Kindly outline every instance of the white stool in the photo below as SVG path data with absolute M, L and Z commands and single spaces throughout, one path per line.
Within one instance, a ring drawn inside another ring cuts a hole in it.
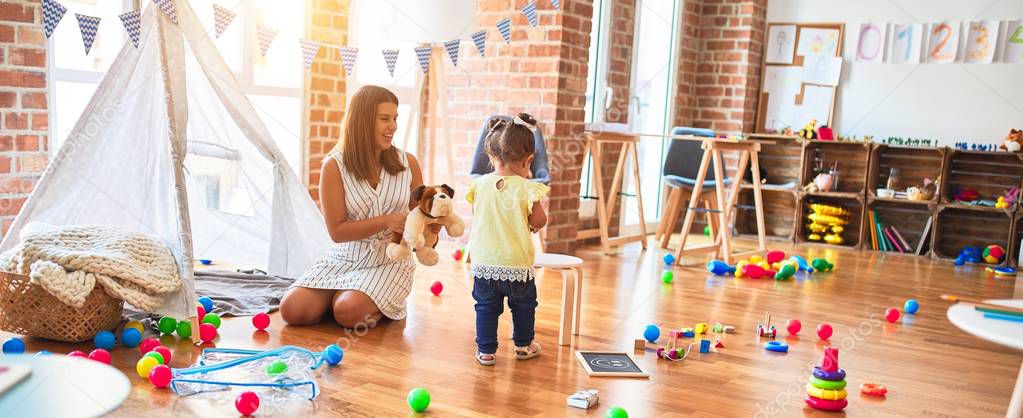
M 538 252 L 535 257 L 534 268 L 556 269 L 562 273 L 563 282 L 561 316 L 559 330 L 559 345 L 563 346 L 570 345 L 571 335 L 578 335 L 580 330 L 581 315 L 582 274 L 581 267 L 583 260 L 577 257 L 567 255 Z

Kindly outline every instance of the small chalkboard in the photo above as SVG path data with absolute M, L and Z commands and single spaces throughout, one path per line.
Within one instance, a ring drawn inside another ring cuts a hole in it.
M 647 373 L 641 369 L 631 356 L 625 352 L 597 351 L 576 351 L 576 356 L 589 376 L 628 377 L 648 377 Z

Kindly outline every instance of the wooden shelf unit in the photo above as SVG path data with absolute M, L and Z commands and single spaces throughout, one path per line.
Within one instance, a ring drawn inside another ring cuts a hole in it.
M 1023 187 L 1023 154 L 1019 153 L 973 151 L 955 150 L 947 150 L 940 190 L 941 202 L 945 204 L 955 204 L 951 196 L 955 190 L 962 188 L 971 188 L 979 191 L 980 199 L 994 201 L 1012 187 Z M 1001 209 L 979 207 L 978 211 L 989 209 L 993 211 L 1001 211 Z M 1016 204 L 1009 209 L 1014 211 L 1019 204 L 1018 198 Z M 961 207 L 968 205 L 956 204 Z
M 801 187 L 813 181 L 816 176 L 814 172 L 814 157 L 819 149 L 823 154 L 824 168 L 830 168 L 834 162 L 838 161 L 838 186 L 823 196 L 831 194 L 848 194 L 864 196 L 867 180 L 867 175 L 870 167 L 871 143 L 828 141 L 813 140 L 803 142 L 802 172 L 799 183 Z M 836 197 L 847 197 L 840 195 L 832 195 Z
M 889 175 L 892 168 L 898 169 L 900 173 L 900 179 L 895 189 L 902 191 L 909 187 L 923 187 L 923 178 L 928 178 L 934 181 L 938 180 L 942 173 L 946 152 L 946 148 L 905 147 L 880 144 L 872 146 L 866 191 L 868 197 L 877 198 L 876 189 L 887 187 Z M 922 203 L 937 203 L 939 198 L 937 194 L 931 199 Z
M 1015 232 L 1013 227 L 1017 220 L 1015 211 L 1002 210 L 998 211 L 975 210 L 974 208 L 943 204 L 938 207 L 933 227 L 932 244 L 933 257 L 939 259 L 954 260 L 963 248 L 970 245 L 982 249 L 991 244 L 997 244 L 1008 250 L 1013 239 Z
M 768 241 L 793 243 L 796 226 L 796 206 L 798 202 L 798 193 L 792 189 L 773 189 L 765 188 L 762 193 L 765 225 L 765 233 Z M 734 223 L 735 237 L 739 239 L 756 241 L 757 237 L 756 230 L 756 218 L 754 210 L 754 197 L 752 188 L 742 188 L 740 192 Z
M 910 255 L 917 255 L 916 250 L 923 239 L 924 244 L 920 255 L 930 255 L 934 228 L 935 205 L 929 205 L 924 201 L 914 201 L 902 199 L 868 198 L 867 210 L 864 214 L 862 228 L 864 236 L 862 249 L 881 252 L 880 246 L 877 250 L 873 249 L 873 238 L 876 233 L 871 233 L 870 211 L 874 212 L 876 219 L 884 224 L 893 226 L 910 247 L 904 254 Z M 903 254 L 895 248 L 884 252 Z M 927 228 L 928 219 L 931 219 L 931 226 Z
M 800 192 L 796 225 L 796 242 L 843 248 L 859 248 L 862 241 L 863 233 L 862 219 L 864 215 L 865 203 L 863 196 L 854 197 L 816 196 Z M 840 245 L 827 244 L 823 241 L 814 241 L 808 240 L 806 227 L 808 223 L 806 216 L 812 212 L 809 205 L 813 203 L 821 203 L 843 207 L 850 212 L 845 230 L 842 234 L 844 243 Z
M 1007 264 L 1015 267 L 1019 267 L 1019 255 L 1021 251 L 1021 244 L 1023 240 L 1023 210 L 1019 210 L 1014 214 L 1013 228 L 1010 237 L 1009 247 L 1007 247 Z

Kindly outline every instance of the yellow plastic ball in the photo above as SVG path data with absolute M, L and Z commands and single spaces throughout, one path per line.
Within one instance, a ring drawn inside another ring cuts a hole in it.
M 765 260 L 761 257 L 762 256 L 757 255 L 755 255 L 750 257 L 748 261 L 752 264 L 758 264 Z
M 137 362 L 136 367 L 136 371 L 139 376 L 143 378 L 148 378 L 151 370 L 159 364 L 158 360 L 152 357 L 146 356 L 148 357 L 143 357 Z
M 139 331 L 140 334 L 144 334 L 144 330 L 143 326 L 140 322 L 136 321 L 129 321 L 124 325 L 124 329 L 133 328 Z

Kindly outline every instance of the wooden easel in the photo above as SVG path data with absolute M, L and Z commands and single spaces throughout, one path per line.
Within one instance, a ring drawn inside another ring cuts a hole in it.
M 578 232 L 577 239 L 585 239 L 599 236 L 604 254 L 610 254 L 614 247 L 637 241 L 641 242 L 644 251 L 647 247 L 647 236 L 639 174 L 639 164 L 636 145 L 639 139 L 638 135 L 626 133 L 602 132 L 586 132 L 587 142 L 586 150 L 592 157 L 593 179 L 596 183 L 598 225 L 596 229 L 583 230 Z M 616 204 L 622 186 L 626 162 L 631 154 L 632 164 L 632 173 L 638 206 L 640 230 L 638 234 L 611 237 L 609 233 L 610 219 Z M 607 144 L 621 144 L 621 151 L 615 169 L 609 193 L 605 196 L 601 182 L 604 177 L 601 165 L 602 157 L 602 147 Z

